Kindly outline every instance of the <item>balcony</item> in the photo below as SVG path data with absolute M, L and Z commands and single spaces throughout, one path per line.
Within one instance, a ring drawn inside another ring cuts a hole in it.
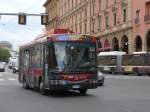
M 145 22 L 149 22 L 150 20 L 150 14 L 148 14 L 144 16 L 144 20 Z

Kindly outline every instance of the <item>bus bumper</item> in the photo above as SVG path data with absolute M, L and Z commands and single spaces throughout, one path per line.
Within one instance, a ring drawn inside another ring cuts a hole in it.
M 79 81 L 73 81 L 59 80 L 50 80 L 49 83 L 49 89 L 54 90 L 67 90 L 71 89 L 73 90 L 88 89 L 94 89 L 98 87 L 98 80 L 93 80 Z

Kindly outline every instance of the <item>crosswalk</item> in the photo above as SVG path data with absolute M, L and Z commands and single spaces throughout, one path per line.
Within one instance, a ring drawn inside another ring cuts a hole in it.
M 0 78 L 0 84 L 1 82 L 12 81 L 17 81 L 17 79 L 13 78 L 3 79 L 5 78 Z
M 0 72 L 0 85 L 5 84 L 17 83 L 18 81 L 18 75 L 17 74 L 13 74 L 10 72 Z

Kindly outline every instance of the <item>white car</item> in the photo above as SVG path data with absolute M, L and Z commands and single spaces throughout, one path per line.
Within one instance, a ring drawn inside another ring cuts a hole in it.
M 0 71 L 4 72 L 5 70 L 5 62 L 0 62 Z
M 14 62 L 16 63 L 13 63 L 12 69 L 13 73 L 15 73 L 19 71 L 18 66 L 18 62 Z
M 105 78 L 103 73 L 99 71 L 98 72 L 98 86 L 103 86 Z

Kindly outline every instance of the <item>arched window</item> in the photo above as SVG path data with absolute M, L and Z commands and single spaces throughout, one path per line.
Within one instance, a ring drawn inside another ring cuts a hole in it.
M 114 36 L 112 43 L 113 52 L 114 51 L 119 51 L 119 46 L 118 39 L 115 37 Z
M 108 40 L 106 39 L 104 43 L 104 48 L 105 52 L 106 50 L 110 50 L 110 44 Z
M 137 36 L 135 40 L 135 51 L 142 51 L 142 40 L 140 36 Z
M 128 37 L 125 35 L 124 35 L 121 40 L 122 51 L 126 52 L 127 54 L 128 52 Z

